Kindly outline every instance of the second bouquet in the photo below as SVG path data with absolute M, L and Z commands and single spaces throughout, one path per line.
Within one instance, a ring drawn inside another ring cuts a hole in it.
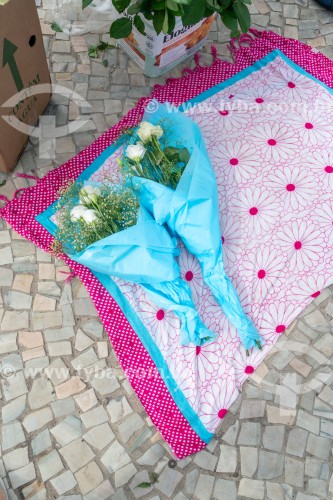
M 124 279 L 142 286 L 160 308 L 173 311 L 180 319 L 180 344 L 192 343 L 199 346 L 215 339 L 216 335 L 203 324 L 193 304 L 189 285 L 181 279 L 179 266 L 176 259 L 179 254 L 176 239 L 171 236 L 166 229 L 157 223 L 145 208 L 141 206 L 132 190 L 123 185 L 115 185 L 109 182 L 84 184 L 72 182 L 62 188 L 57 206 L 57 230 L 54 250 L 58 253 L 64 252 L 73 260 L 86 266 L 92 271 Z

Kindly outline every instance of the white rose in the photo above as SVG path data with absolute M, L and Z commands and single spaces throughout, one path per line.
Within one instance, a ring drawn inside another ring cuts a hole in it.
M 137 144 L 133 145 L 129 145 L 126 150 L 126 156 L 130 159 L 135 161 L 139 161 L 144 157 L 146 150 L 142 144 Z
M 82 205 L 77 205 L 72 209 L 70 213 L 71 219 L 74 222 L 78 221 L 83 215 L 87 210 L 87 208 Z
M 85 185 L 80 191 L 80 200 L 83 204 L 86 203 L 88 204 L 93 201 L 96 202 L 97 200 L 97 196 L 100 196 L 100 188 L 89 185 Z
M 141 122 L 141 123 L 137 132 L 137 134 L 143 142 L 148 142 L 153 134 L 153 131 L 155 127 L 149 122 L 145 121 Z
M 97 194 L 95 195 L 100 195 L 100 189 L 97 187 L 89 185 L 87 185 L 82 188 L 86 191 L 86 192 L 88 195 Z
M 159 139 L 163 136 L 163 130 L 161 126 L 159 125 L 158 125 L 154 127 L 153 134 L 154 135 Z
M 87 224 L 91 224 L 92 223 L 98 219 L 97 214 L 95 210 L 88 209 L 83 213 L 82 217 Z

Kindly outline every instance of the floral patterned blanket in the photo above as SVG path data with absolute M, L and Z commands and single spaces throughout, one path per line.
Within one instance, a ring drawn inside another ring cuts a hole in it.
M 239 341 L 236 330 L 229 324 L 208 288 L 204 286 L 198 262 L 185 248 L 181 248 L 180 263 L 183 277 L 191 286 L 196 306 L 207 326 L 219 335 L 217 340 L 201 347 L 179 346 L 179 319 L 170 311 L 157 309 L 140 286 L 89 271 L 76 263 L 68 262 L 88 288 L 112 342 L 117 356 L 137 394 L 152 419 L 179 458 L 200 450 L 207 444 L 236 398 L 243 383 L 256 369 L 280 336 L 304 308 L 333 281 L 329 274 L 333 260 L 333 155 L 330 143 L 333 134 L 332 117 L 333 92 L 327 84 L 332 85 L 332 62 L 296 41 L 286 40 L 272 33 L 254 33 L 240 40 L 249 44 L 235 50 L 236 64 L 217 61 L 209 68 L 199 67 L 180 80 L 168 82 L 165 87 L 156 87 L 153 97 L 161 102 L 171 101 L 200 126 L 217 177 L 225 268 L 238 292 L 245 311 L 253 320 L 266 343 L 262 351 L 254 350 L 247 356 Z M 49 248 L 55 228 L 54 204 L 57 189 L 68 178 L 81 176 L 83 180 L 102 181 L 106 171 L 113 171 L 115 180 L 119 179 L 117 159 L 123 151 L 112 144 L 124 125 L 135 125 L 139 120 L 150 100 L 141 100 L 123 121 L 75 158 L 40 181 L 2 209 L 1 215 L 18 231 L 43 248 Z

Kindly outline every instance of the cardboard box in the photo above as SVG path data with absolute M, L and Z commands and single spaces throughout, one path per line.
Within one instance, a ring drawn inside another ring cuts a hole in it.
M 175 28 L 171 34 L 162 34 L 157 35 L 151 23 L 144 19 L 146 36 L 141 34 L 134 26 L 130 36 L 117 42 L 123 49 L 143 70 L 146 75 L 152 77 L 156 77 L 164 73 L 189 57 L 200 49 L 206 41 L 209 32 L 215 17 L 216 16 L 212 15 L 196 24 L 184 27 L 179 17 L 176 21 Z
M 34 94 L 32 89 L 38 84 L 50 84 L 50 77 L 43 43 L 43 39 L 38 15 L 34 0 L 10 0 L 2 6 L 0 2 L 0 172 L 8 172 L 14 168 L 28 140 L 28 135 L 21 130 L 12 118 L 18 118 L 23 124 L 36 125 L 40 116 L 45 109 L 50 99 L 51 92 L 40 94 Z M 6 122 L 4 118 L 9 116 L 8 120 L 12 119 L 12 125 Z M 10 106 L 2 106 L 11 98 Z M 16 96 L 21 91 L 20 99 Z

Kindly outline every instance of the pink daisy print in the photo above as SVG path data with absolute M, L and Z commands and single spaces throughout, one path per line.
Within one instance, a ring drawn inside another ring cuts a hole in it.
M 236 130 L 242 129 L 247 126 L 248 121 L 250 117 L 246 111 L 234 109 L 232 105 L 228 103 L 227 104 L 221 103 L 221 105 L 217 115 L 216 125 L 218 128 L 215 133 L 219 131 L 220 132 L 233 132 Z
M 90 178 L 90 181 L 95 182 L 103 182 L 108 181 L 116 184 L 120 183 L 123 179 L 123 177 L 117 161 L 118 158 L 121 159 L 124 153 L 124 146 L 120 146 L 103 164 Z
M 212 149 L 211 154 L 214 162 L 227 172 L 231 179 L 234 179 L 238 184 L 244 180 L 248 180 L 251 176 L 255 175 L 258 169 L 258 155 L 256 150 L 248 143 L 244 141 L 239 141 L 226 141 L 222 144 L 218 144 Z
M 305 169 L 298 166 L 290 167 L 292 166 L 286 166 L 282 169 L 276 169 L 273 173 L 268 175 L 267 182 L 267 186 L 273 190 L 275 190 L 277 195 L 280 195 L 287 210 L 298 210 L 308 205 L 314 199 L 315 193 L 314 189 L 315 181 L 313 176 Z
M 281 97 L 277 96 L 268 86 L 262 85 L 255 83 L 251 79 L 246 87 L 244 87 L 237 92 L 234 99 L 237 103 L 239 100 L 239 105 L 241 109 L 244 107 L 244 103 L 246 103 L 250 106 L 250 110 L 256 113 L 261 112 L 267 110 L 268 112 L 270 108 L 270 104 L 277 103 L 281 101 Z
M 167 349 L 171 341 L 175 341 L 179 336 L 180 322 L 176 315 L 171 311 L 161 309 L 156 305 L 147 301 L 147 299 L 143 298 L 139 301 L 137 312 L 154 339 L 157 345 L 164 349 Z
M 321 149 L 315 151 L 304 159 L 304 161 L 310 168 L 312 172 L 316 174 L 324 187 L 333 190 L 333 151 L 326 149 Z
M 318 297 L 323 289 L 327 286 L 328 282 L 328 277 L 323 274 L 318 274 L 317 276 L 309 275 L 297 281 L 291 288 L 291 292 L 297 300 L 298 302 L 307 299 L 314 298 Z
M 114 277 L 112 278 L 120 290 L 132 306 L 132 307 L 136 307 L 137 302 L 142 295 L 142 288 L 138 285 L 134 283 L 128 282 L 120 278 Z
M 278 162 L 288 160 L 298 152 L 299 144 L 299 139 L 293 130 L 286 126 L 277 122 L 273 122 L 269 121 L 269 122 L 257 124 L 252 131 L 251 138 L 252 141 L 259 149 L 266 162 Z
M 281 334 L 283 334 L 287 328 L 292 322 L 298 314 L 293 304 L 280 301 L 278 301 L 268 305 L 265 305 L 261 313 L 261 317 L 259 319 L 260 332 L 263 338 L 268 345 L 273 345 Z
M 293 115 L 292 124 L 299 133 L 303 144 L 317 146 L 315 145 L 323 144 L 332 139 L 332 130 L 330 121 L 322 113 L 314 111 L 307 111 L 309 112 L 299 113 Z
M 327 244 L 329 247 L 333 247 L 333 200 L 329 199 L 320 205 L 316 207 L 315 212 L 318 222 L 322 230 L 324 231 L 325 235 L 328 239 Z
M 171 373 L 177 384 L 178 388 L 184 394 L 186 398 L 192 406 L 196 410 L 195 404 L 196 386 L 194 378 L 193 373 L 186 360 L 178 357 L 178 359 L 172 358 L 169 363 L 169 368 Z
M 239 219 L 232 215 L 226 216 L 225 215 L 220 218 L 221 224 L 222 242 L 223 254 L 225 263 L 230 262 L 234 263 L 242 250 L 242 246 L 244 242 L 244 232 L 242 228 L 241 223 Z
M 299 102 L 311 96 L 316 89 L 317 84 L 307 77 L 299 73 L 292 68 L 280 58 L 276 58 L 274 61 L 266 66 L 263 71 L 267 76 L 269 83 L 269 87 L 278 91 L 281 91 L 281 96 L 283 100 L 291 102 Z
M 216 123 L 215 121 L 218 111 L 216 110 L 210 113 L 198 113 L 196 109 L 196 114 L 186 113 L 200 128 L 206 147 L 209 149 L 216 144 Z
M 255 370 L 258 365 L 255 365 L 253 360 L 249 357 L 240 342 L 235 347 L 233 352 L 228 358 L 229 364 L 233 367 L 235 375 L 235 385 L 239 388 L 248 377 L 253 374 Z
M 179 263 L 181 270 L 181 276 L 183 280 L 187 282 L 190 286 L 192 291 L 192 297 L 195 304 L 198 304 L 200 298 L 203 292 L 203 280 L 200 265 L 197 259 L 191 254 L 187 250 L 183 249 L 181 252 L 179 259 Z
M 301 221 L 293 221 L 284 227 L 284 229 L 277 232 L 276 237 L 276 241 L 283 251 L 288 253 L 288 257 L 290 264 L 290 269 L 293 273 L 295 271 L 302 272 L 306 269 L 308 269 L 317 264 L 323 249 L 322 244 L 323 240 L 320 232 L 311 222 L 310 224 L 303 220 Z
M 223 332 L 223 326 L 221 323 L 223 317 L 223 313 L 221 308 L 213 296 L 210 291 L 205 295 L 206 299 L 202 304 L 203 308 L 199 307 L 199 313 L 202 319 L 202 320 L 209 330 L 221 337 L 221 332 Z
M 281 280 L 284 276 L 283 270 L 286 264 L 280 253 L 276 250 L 267 246 L 262 246 L 248 253 L 246 257 L 242 261 L 243 271 L 247 277 L 251 279 L 253 288 L 254 302 L 261 303 L 267 298 L 277 291 L 281 284 Z
M 280 208 L 275 196 L 270 195 L 263 187 L 249 187 L 239 192 L 238 197 L 233 200 L 230 208 L 233 214 L 239 214 L 247 227 L 248 227 L 250 234 L 254 232 L 257 236 L 263 232 L 267 233 L 272 225 L 277 222 L 279 216 Z
M 222 357 L 221 354 L 220 346 L 216 341 L 202 346 L 197 346 L 191 345 L 183 347 L 184 356 L 189 362 L 194 372 L 197 383 L 203 384 L 207 380 L 211 379 L 213 374 L 218 372 Z
M 213 382 L 212 385 L 205 390 L 199 410 L 199 417 L 210 432 L 213 432 L 218 426 L 227 413 L 228 410 L 237 397 L 238 395 L 238 390 L 235 385 L 233 377 L 229 375 L 217 382 Z

